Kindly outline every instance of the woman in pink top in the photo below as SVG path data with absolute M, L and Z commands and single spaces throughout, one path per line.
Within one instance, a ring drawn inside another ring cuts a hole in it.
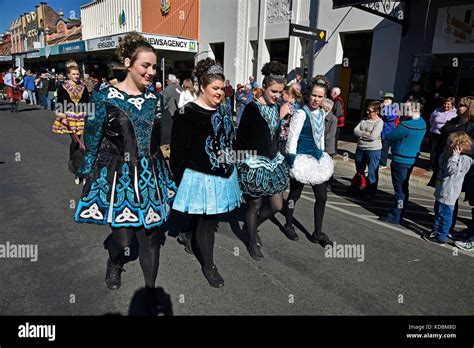
M 448 121 L 457 116 L 457 111 L 455 107 L 454 108 L 455 99 L 454 97 L 450 97 L 445 100 L 443 107 L 438 108 L 431 114 L 430 119 L 430 154 L 431 168 L 433 168 L 435 164 L 434 163 L 436 156 L 437 147 L 440 141 L 440 130 Z

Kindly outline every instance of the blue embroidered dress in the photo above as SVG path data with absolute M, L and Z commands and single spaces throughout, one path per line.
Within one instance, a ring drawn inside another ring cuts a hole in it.
M 265 105 L 255 100 L 246 106 L 237 133 L 237 149 L 239 154 L 237 160 L 237 164 L 240 186 L 243 193 L 255 197 L 271 196 L 282 192 L 286 189 L 288 178 L 288 166 L 283 155 L 278 150 L 277 140 L 280 124 L 279 105 Z
M 334 163 L 332 159 L 324 150 L 324 146 L 325 114 L 320 108 L 312 111 L 305 105 L 303 108 L 295 112 L 291 120 L 289 128 L 288 139 L 286 144 L 287 158 L 291 167 L 289 175 L 301 183 L 314 185 L 323 183 L 330 179 L 334 171 Z
M 191 101 L 181 109 L 176 111 L 172 129 L 170 149 L 170 163 L 174 179 L 179 186 L 173 205 L 174 210 L 190 214 L 202 214 L 211 215 L 229 212 L 240 206 L 242 194 L 239 187 L 237 175 L 235 168 L 235 154 L 233 150 L 233 145 L 235 134 L 230 108 L 222 104 L 215 109 L 206 109 Z
M 79 171 L 87 180 L 75 214 L 75 221 L 100 224 L 110 224 L 113 228 L 143 226 L 148 230 L 161 225 L 168 219 L 176 187 L 170 176 L 168 168 L 162 157 L 159 147 L 160 127 L 158 118 L 161 112 L 161 98 L 149 91 L 137 96 L 131 96 L 113 87 L 109 87 L 94 93 L 91 100 L 95 107 L 95 112 L 89 114 L 86 122 L 84 138 L 86 148 L 83 167 Z

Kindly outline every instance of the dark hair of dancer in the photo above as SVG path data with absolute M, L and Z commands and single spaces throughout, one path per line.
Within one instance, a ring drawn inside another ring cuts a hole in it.
M 151 52 L 156 53 L 153 47 L 146 39 L 146 38 L 136 32 L 130 32 L 120 41 L 116 50 L 116 53 L 121 63 L 128 67 L 125 61 L 128 58 L 130 61 L 129 66 L 132 66 L 137 58 L 140 52 Z
M 312 89 L 317 86 L 325 89 L 325 93 L 326 95 L 330 87 L 330 83 L 326 76 L 324 75 L 317 75 L 311 79 L 311 89 Z
M 219 64 L 214 60 L 210 58 L 206 58 L 201 60 L 197 63 L 193 72 L 194 76 L 198 79 L 199 87 L 205 88 L 215 80 L 217 79 L 225 82 L 225 77 L 222 72 L 217 72 L 221 68 Z M 216 72 L 210 73 L 210 69 L 216 67 Z
M 272 61 L 267 63 L 262 67 L 261 72 L 264 76 L 262 85 L 265 89 L 274 83 L 279 83 L 286 84 L 286 77 L 287 67 L 281 63 L 276 61 Z

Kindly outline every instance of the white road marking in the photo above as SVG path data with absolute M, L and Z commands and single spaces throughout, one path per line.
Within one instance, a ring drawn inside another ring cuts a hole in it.
M 368 202 L 361 202 L 365 204 L 362 205 L 354 203 L 341 202 L 329 201 L 328 199 L 328 203 L 335 204 L 333 205 L 350 206 L 364 208 L 370 207 L 371 209 L 382 210 L 388 209 L 388 207 L 378 207 L 377 204 L 373 204 L 374 201 Z M 412 210 L 408 209 L 404 211 L 407 213 L 412 213 L 426 215 L 430 215 L 434 216 L 434 212 L 430 210 L 431 211 L 424 212 L 416 210 Z M 458 218 L 468 219 L 472 218 L 468 216 L 458 215 Z M 432 209 L 434 207 L 420 205 L 419 206 Z M 459 212 L 466 212 L 468 211 L 462 210 L 460 208 Z M 390 204 L 393 205 L 393 203 Z
M 327 207 L 345 214 L 383 227 L 386 229 L 390 229 L 404 234 L 408 236 L 417 238 L 418 240 L 422 238 L 416 233 L 404 228 L 401 226 L 394 225 L 370 218 L 361 215 L 335 206 L 330 203 L 325 204 Z M 445 244 L 445 245 L 436 245 L 439 246 L 452 251 L 456 248 L 458 253 L 466 255 L 470 257 L 474 257 L 474 253 L 462 250 Z M 314 203 L 316 201 L 312 198 L 307 197 L 302 195 L 301 198 L 310 201 Z M 431 243 L 435 245 L 437 244 Z

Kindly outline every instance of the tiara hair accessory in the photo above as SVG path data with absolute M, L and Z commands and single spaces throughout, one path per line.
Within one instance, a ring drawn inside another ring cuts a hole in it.
M 269 77 L 275 80 L 283 80 L 285 79 L 285 75 L 279 75 L 273 74 L 269 74 Z
M 207 74 L 223 74 L 223 69 L 221 65 L 217 63 L 213 65 L 208 69 Z
M 316 82 L 316 83 L 321 84 L 322 84 L 326 85 L 326 81 L 322 80 L 323 79 L 318 79 Z

